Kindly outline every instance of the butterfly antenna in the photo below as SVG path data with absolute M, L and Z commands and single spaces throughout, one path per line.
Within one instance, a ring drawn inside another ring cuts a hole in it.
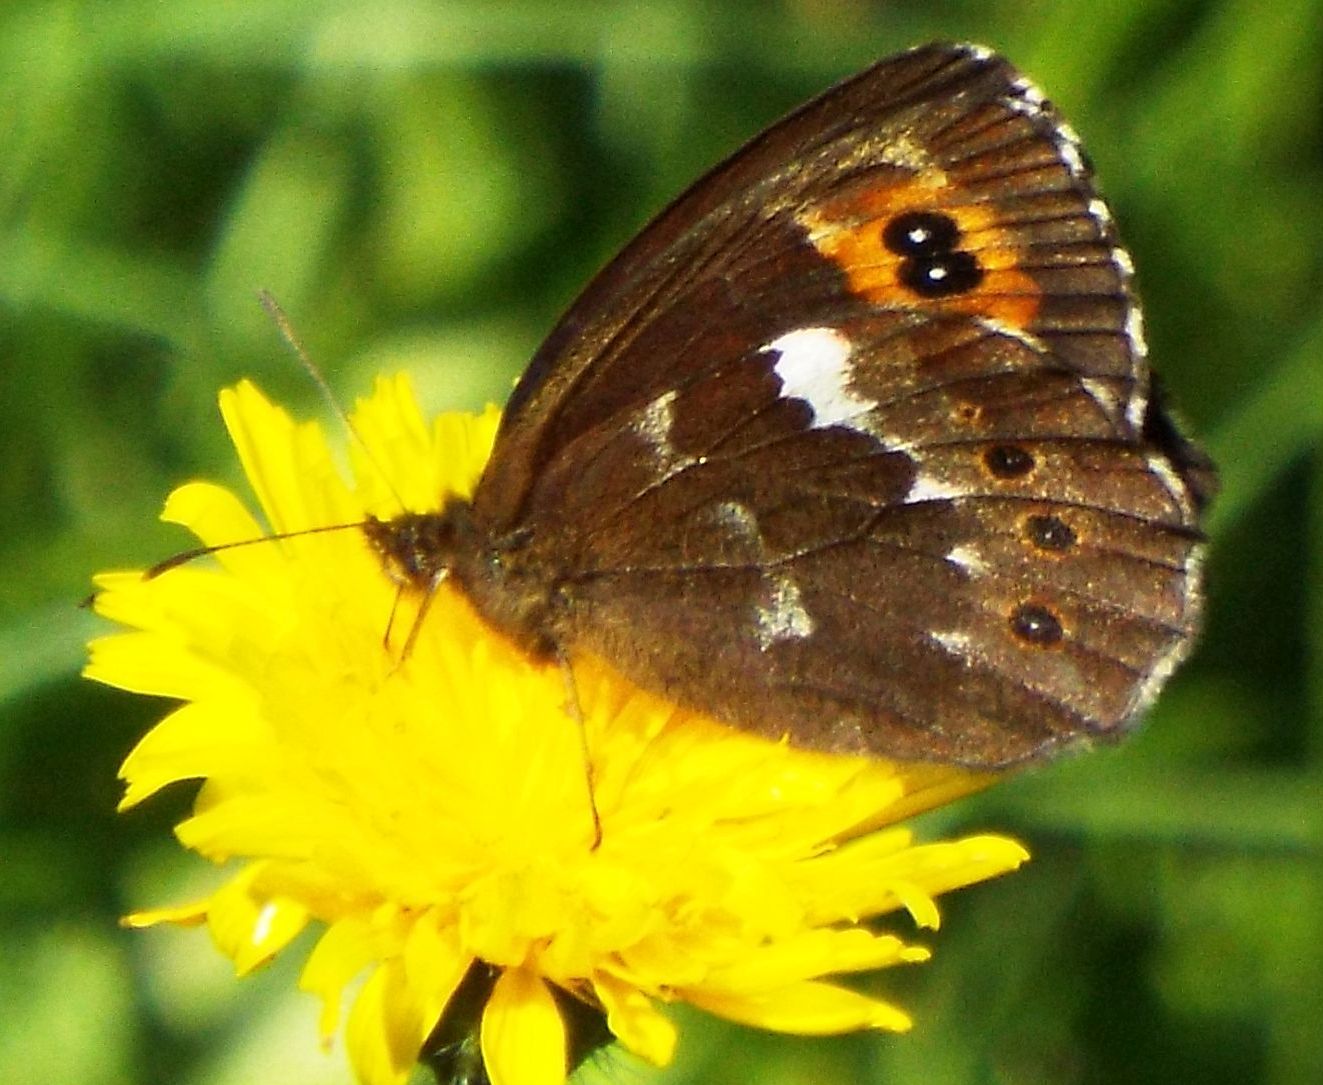
M 268 542 L 337 531 L 364 528 L 365 521 L 318 526 L 310 528 L 262 536 L 229 542 L 192 548 L 176 553 L 148 568 L 143 574 L 144 581 L 154 579 L 166 572 L 202 557 L 220 552 Z
M 260 303 L 279 332 L 317 388 L 332 411 L 339 419 L 353 440 L 357 443 L 392 493 L 401 509 L 405 509 L 405 502 L 382 464 L 374 454 L 335 395 L 320 369 L 312 359 L 294 330 L 288 317 L 269 290 L 261 289 L 257 294 Z

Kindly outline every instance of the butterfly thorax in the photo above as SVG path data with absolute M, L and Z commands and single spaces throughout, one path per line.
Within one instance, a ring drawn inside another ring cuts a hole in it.
M 551 580 L 533 556 L 525 533 L 497 539 L 477 524 L 472 505 L 463 498 L 451 498 L 439 512 L 405 512 L 388 519 L 369 516 L 363 523 L 363 532 L 389 575 L 402 589 L 425 595 L 436 590 L 443 581 L 453 582 L 486 620 L 528 652 L 544 659 L 555 654 L 559 640 L 554 631 L 554 590 L 548 587 Z

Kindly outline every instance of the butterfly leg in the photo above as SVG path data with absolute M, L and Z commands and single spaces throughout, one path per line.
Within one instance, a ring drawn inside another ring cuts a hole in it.
M 581 745 L 586 789 L 593 829 L 593 837 L 589 851 L 596 851 L 602 841 L 602 827 L 599 812 L 596 805 L 592 763 L 587 738 L 585 720 L 570 659 L 563 649 L 557 644 L 555 651 L 562 675 L 566 694 L 565 710 L 576 722 Z
M 382 643 L 383 649 L 389 652 L 391 638 L 400 602 L 404 589 L 404 585 L 398 585 L 397 589 L 383 634 Z
M 403 664 L 411 655 L 422 627 L 440 584 L 447 577 L 449 570 L 444 568 L 429 580 L 417 613 L 411 626 L 400 656 L 398 663 Z M 403 591 L 403 586 L 397 595 L 395 604 L 392 609 L 391 624 L 394 620 L 396 608 Z M 386 637 L 389 638 L 389 624 Z

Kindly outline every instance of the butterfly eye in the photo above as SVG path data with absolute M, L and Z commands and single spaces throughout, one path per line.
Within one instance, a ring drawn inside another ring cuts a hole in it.
M 1026 535 L 1031 543 L 1040 550 L 1062 552 L 1070 549 L 1077 541 L 1076 533 L 1067 523 L 1058 517 L 1050 515 L 1035 515 L 1029 517 L 1025 525 Z
M 1039 605 L 1027 603 L 1018 607 L 1011 615 L 1010 622 L 1012 630 L 1017 637 L 1030 644 L 1039 647 L 1051 647 L 1060 643 L 1064 635 L 1060 620 L 1048 609 Z

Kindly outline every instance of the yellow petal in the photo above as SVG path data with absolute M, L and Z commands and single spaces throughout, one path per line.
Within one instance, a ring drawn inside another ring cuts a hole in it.
M 600 973 L 593 979 L 593 987 L 607 1013 L 608 1028 L 631 1052 L 658 1067 L 667 1066 L 673 1057 L 677 1039 L 677 1032 L 674 1024 L 656 1008 L 652 1000 L 631 984 L 604 973 Z
M 165 522 L 188 527 L 204 546 L 214 546 L 258 537 L 267 534 L 233 492 L 216 484 L 204 482 L 191 482 L 177 487 L 168 497 L 160 518 Z M 251 547 L 247 551 L 269 566 L 271 559 L 260 547 Z M 262 566 L 248 567 L 234 566 L 236 572 L 260 570 Z
M 835 1034 L 867 1028 L 901 1032 L 910 1029 L 912 1022 L 908 1015 L 888 1004 L 831 984 L 810 981 L 779 990 L 748 996 L 718 994 L 702 990 L 684 992 L 684 997 L 696 1005 L 726 1019 L 770 1030 L 804 1034 Z
M 566 1032 L 559 1010 L 546 984 L 534 974 L 521 968 L 505 970 L 498 979 L 483 1014 L 481 1028 L 481 1049 L 492 1085 L 564 1085 L 567 1073 Z
M 795 873 L 795 880 L 805 897 L 813 903 L 808 921 L 818 924 L 882 914 L 906 906 L 919 926 L 937 927 L 938 919 L 933 896 L 1014 870 L 1029 858 L 1021 844 L 1002 836 L 982 835 L 937 844 L 909 846 L 910 834 L 903 830 L 875 833 L 845 845 L 811 864 L 802 865 Z
M 127 928 L 142 929 L 164 923 L 183 927 L 198 926 L 206 921 L 211 898 L 180 905 L 147 910 L 131 913 L 121 918 L 120 924 Z
M 315 819 L 299 807 L 297 800 L 280 795 L 263 794 L 229 798 L 181 822 L 176 828 L 176 835 L 183 844 L 216 861 L 224 861 L 237 854 L 261 853 L 286 859 L 303 857 L 311 851 L 316 833 Z
M 129 783 L 118 807 L 123 812 L 170 783 L 186 779 L 233 775 L 253 765 L 256 749 L 265 742 L 265 730 L 253 713 L 235 712 L 228 706 L 209 701 L 187 704 L 177 709 L 150 730 L 130 753 L 121 766 L 120 776 Z
M 318 996 L 322 1003 L 318 1026 L 324 1041 L 328 1040 L 338 1026 L 341 1000 L 346 986 L 371 963 L 381 957 L 384 949 L 382 935 L 359 915 L 353 915 L 331 924 L 311 952 L 299 978 L 299 988 Z
M 245 975 L 264 964 L 302 931 L 308 920 L 307 909 L 294 902 L 268 899 L 252 893 L 253 882 L 262 874 L 263 864 L 253 864 L 220 889 L 211 899 L 207 915 L 208 927 L 217 946 L 233 961 L 238 975 Z
M 90 659 L 83 672 L 85 676 L 131 692 L 184 700 L 228 696 L 238 689 L 234 680 L 223 668 L 201 659 L 186 644 L 168 641 L 153 633 L 125 633 L 96 640 L 89 645 Z
M 299 439 L 295 425 L 287 413 L 267 400 L 250 381 L 242 381 L 232 389 L 223 390 L 220 396 L 221 413 L 249 483 L 276 532 L 295 530 L 309 522 L 306 510 L 309 494 L 300 481 L 296 451 Z
M 402 1066 L 392 1030 L 391 1005 L 399 979 L 398 963 L 389 961 L 377 967 L 360 989 L 350 1013 L 346 1028 L 346 1046 L 357 1077 L 366 1085 L 401 1085 L 408 1077 L 416 1053 L 416 1047 Z
M 807 930 L 794 937 L 774 942 L 745 953 L 733 964 L 713 970 L 704 983 L 708 988 L 730 992 L 752 992 L 784 988 L 800 981 L 834 973 L 871 970 L 895 964 L 902 960 L 906 946 L 895 936 L 876 934 L 861 927 L 842 930 L 828 929 Z
M 412 924 L 408 932 L 400 961 L 400 979 L 397 996 L 392 1000 L 390 1030 L 395 1039 L 394 1047 L 405 1062 L 412 1061 L 439 1021 L 449 1001 L 465 975 L 472 960 L 460 947 L 453 931 L 444 931 L 428 916 Z

